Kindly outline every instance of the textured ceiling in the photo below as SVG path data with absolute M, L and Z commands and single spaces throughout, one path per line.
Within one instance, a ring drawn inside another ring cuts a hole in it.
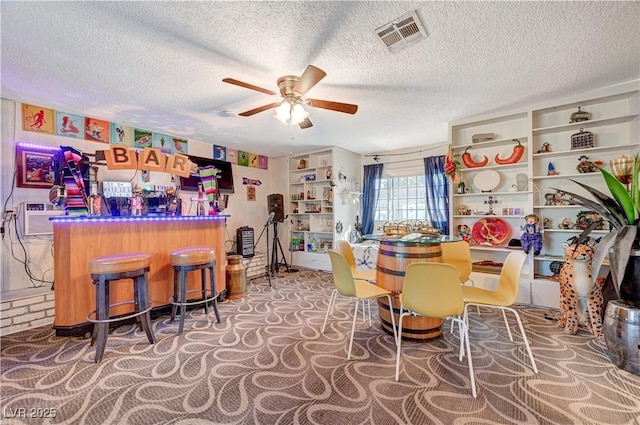
M 335 144 L 363 155 L 447 141 L 447 122 L 473 115 L 529 104 L 640 78 L 640 2 L 337 2 L 23 2 L 1 1 L 1 97 L 230 147 L 273 156 L 297 153 Z M 286 74 L 300 75 L 309 63 L 327 71 L 327 76 L 308 93 L 308 97 L 358 104 L 359 109 L 355 116 L 311 107 L 312 128 L 287 127 L 274 118 L 272 109 L 250 117 L 224 116 L 226 111 L 237 113 L 275 101 L 272 96 L 221 82 L 227 76 L 278 92 L 276 80 Z M 373 30 L 416 9 L 429 37 L 395 53 L 388 52 Z

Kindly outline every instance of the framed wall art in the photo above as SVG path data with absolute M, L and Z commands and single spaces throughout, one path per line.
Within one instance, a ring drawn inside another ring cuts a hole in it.
M 16 145 L 16 164 L 17 168 L 16 183 L 17 187 L 50 189 L 53 185 L 54 180 L 53 165 L 53 159 L 57 151 L 55 150 L 41 149 Z

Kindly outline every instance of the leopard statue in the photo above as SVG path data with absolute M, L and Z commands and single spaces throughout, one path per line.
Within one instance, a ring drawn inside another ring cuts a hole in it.
M 604 279 L 597 279 L 593 284 L 591 263 L 595 249 L 596 243 L 592 238 L 584 241 L 575 238 L 563 243 L 565 257 L 564 262 L 559 274 L 560 292 L 560 309 L 561 315 L 558 319 L 558 326 L 564 327 L 564 332 L 568 334 L 576 334 L 580 325 L 584 324 L 590 332 L 600 340 L 604 339 L 602 322 L 603 292 Z

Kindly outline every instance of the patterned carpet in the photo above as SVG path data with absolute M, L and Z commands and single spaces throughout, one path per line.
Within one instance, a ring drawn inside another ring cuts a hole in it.
M 346 359 L 351 307 L 349 300 L 339 299 L 325 334 L 319 334 L 332 286 L 329 273 L 303 271 L 272 279 L 272 289 L 264 278 L 249 283 L 245 298 L 221 303 L 222 323 L 218 324 L 199 309 L 189 313 L 182 336 L 175 336 L 177 324 L 168 323 L 168 316 L 153 321 L 157 343 L 151 346 L 141 330 L 123 325 L 110 335 L 102 364 L 93 363 L 94 351 L 86 339 L 56 337 L 54 331 L 45 327 L 1 337 L 1 384 L 2 424 L 440 424 L 640 424 L 640 378 L 610 365 L 604 345 L 583 330 L 577 335 L 566 335 L 540 309 L 519 306 L 539 369 L 537 376 L 528 366 L 528 358 L 519 338 L 510 343 L 500 315 L 488 309 L 471 312 L 471 343 L 479 397 L 472 399 L 466 360 L 457 361 L 457 336 L 450 335 L 446 324 L 444 336 L 429 342 L 404 342 L 400 381 L 394 382 L 395 350 L 393 339 L 376 325 L 377 309 L 373 308 L 374 326 L 358 321 L 351 362 Z

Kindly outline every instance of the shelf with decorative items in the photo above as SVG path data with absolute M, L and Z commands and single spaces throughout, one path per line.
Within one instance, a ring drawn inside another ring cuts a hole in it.
M 452 235 L 458 234 L 461 225 L 471 242 L 473 262 L 486 259 L 501 263 L 514 248 L 503 242 L 504 238 L 483 242 L 483 235 L 473 237 L 473 230 L 487 216 L 504 223 L 510 230 L 509 241 L 520 240 L 525 224 L 525 217 L 530 214 L 537 216 L 542 237 L 542 247 L 538 256 L 529 251 L 529 260 L 521 278 L 521 290 L 527 286 L 525 281 L 529 279 L 530 299 L 523 302 L 558 308 L 559 302 L 559 289 L 556 275 L 549 269 L 552 262 L 555 269 L 564 257 L 563 243 L 572 237 L 580 234 L 585 221 L 598 218 L 584 208 L 571 203 L 563 194 L 563 190 L 580 193 L 579 182 L 607 192 L 598 167 L 612 171 L 612 163 L 620 170 L 625 161 L 640 151 L 640 85 L 635 81 L 582 94 L 501 113 L 494 113 L 453 122 L 450 126 L 451 147 L 445 163 L 445 172 L 451 178 L 450 203 L 450 226 Z M 514 164 L 502 165 L 495 162 L 496 153 L 500 159 L 512 156 L 516 138 L 524 148 L 521 158 Z M 499 173 L 498 184 L 489 189 L 478 187 L 496 180 L 491 171 Z M 592 237 L 600 237 L 609 233 L 606 227 L 593 233 Z M 464 166 L 463 153 L 471 154 L 471 166 Z M 485 216 L 488 209 L 487 202 L 492 202 L 493 214 Z M 513 208 L 515 214 L 509 215 L 509 208 Z
M 289 157 L 289 193 L 288 212 L 293 218 L 290 247 L 292 254 L 292 264 L 299 267 L 324 270 L 330 270 L 330 262 L 326 251 L 332 248 L 342 232 L 337 230 L 337 223 L 344 223 L 350 217 L 355 218 L 358 212 L 351 203 L 346 204 L 340 201 L 339 195 L 348 177 L 359 180 L 359 171 L 360 156 L 340 148 L 334 147 Z

